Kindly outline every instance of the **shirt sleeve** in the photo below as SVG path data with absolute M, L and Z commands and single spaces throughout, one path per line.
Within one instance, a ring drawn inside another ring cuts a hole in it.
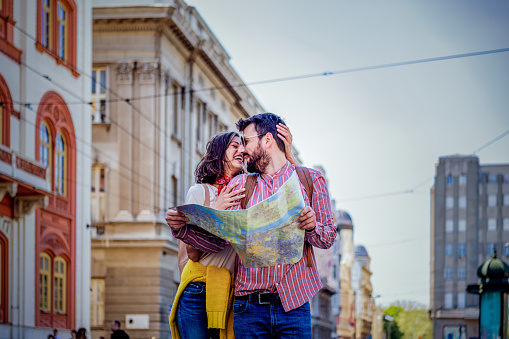
M 230 187 L 234 187 L 233 190 L 237 190 L 243 188 L 244 188 L 247 175 L 243 174 L 244 175 L 239 175 L 235 177 L 231 180 L 227 186 L 228 188 Z M 227 210 L 241 210 L 242 208 L 241 204 L 240 203 L 237 205 L 231 206 L 226 209 Z
M 316 215 L 316 226 L 314 230 L 305 233 L 305 239 L 312 245 L 319 248 L 326 249 L 330 248 L 334 243 L 337 234 L 328 191 L 326 182 L 323 176 L 318 171 L 310 170 L 311 174 L 313 177 L 313 184 L 312 207 Z
M 174 237 L 183 241 L 202 251 L 210 253 L 215 253 L 220 251 L 225 248 L 228 242 L 220 238 L 215 236 L 199 227 L 194 225 L 187 225 L 176 231 L 172 230 L 173 235 Z M 205 193 L 204 189 L 209 189 L 203 185 L 194 185 L 187 192 L 185 203 L 188 204 L 195 204 L 204 205 Z

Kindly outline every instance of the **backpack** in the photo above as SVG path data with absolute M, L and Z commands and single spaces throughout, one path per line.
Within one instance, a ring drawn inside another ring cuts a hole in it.
M 311 206 L 312 206 L 313 182 L 308 168 L 300 166 L 295 166 L 295 169 L 299 178 L 299 180 L 303 185 L 305 189 Z M 258 174 L 251 174 L 247 176 L 245 184 L 245 196 L 241 200 L 241 205 L 242 209 L 246 209 L 248 202 L 252 195 L 257 182 Z M 305 241 L 305 246 L 307 246 L 307 266 L 312 267 L 311 259 L 312 257 L 312 252 L 311 245 Z

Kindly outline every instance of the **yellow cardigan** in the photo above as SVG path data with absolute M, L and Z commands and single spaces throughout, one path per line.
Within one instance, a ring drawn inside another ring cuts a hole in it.
M 208 320 L 208 328 L 220 328 L 220 339 L 227 339 L 234 338 L 233 327 L 233 313 L 231 309 L 233 301 L 233 294 L 234 280 L 233 276 L 227 269 L 210 266 L 206 267 L 199 263 L 189 260 L 182 271 L 181 280 L 173 304 L 170 315 L 170 323 L 172 338 L 177 339 L 181 339 L 176 318 L 177 309 L 180 297 L 187 285 L 192 282 L 204 282 L 206 285 L 206 308 Z

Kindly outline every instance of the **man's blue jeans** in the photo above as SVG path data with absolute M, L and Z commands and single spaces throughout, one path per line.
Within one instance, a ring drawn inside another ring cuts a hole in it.
M 196 282 L 192 282 L 185 288 L 180 297 L 177 312 L 177 321 L 181 338 L 184 339 L 207 339 L 211 338 L 215 339 L 219 339 L 219 329 L 207 329 L 208 325 L 206 309 L 206 289 L 204 283 Z
M 283 339 L 292 338 L 307 339 L 312 337 L 310 307 L 308 302 L 296 309 L 286 312 L 280 303 L 272 304 L 268 305 L 264 304 L 260 304 L 256 301 L 240 300 L 234 300 L 234 330 L 236 339 L 269 338 L 279 338 Z

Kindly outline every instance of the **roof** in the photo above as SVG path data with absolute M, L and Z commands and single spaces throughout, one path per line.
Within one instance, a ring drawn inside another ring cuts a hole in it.
M 345 229 L 353 229 L 353 224 L 352 219 L 349 214 L 345 211 L 342 210 L 338 210 L 336 216 L 336 225 L 338 230 Z
M 354 254 L 355 252 L 355 257 L 368 257 L 369 259 L 369 255 L 367 251 L 364 246 L 360 245 L 355 246 Z

